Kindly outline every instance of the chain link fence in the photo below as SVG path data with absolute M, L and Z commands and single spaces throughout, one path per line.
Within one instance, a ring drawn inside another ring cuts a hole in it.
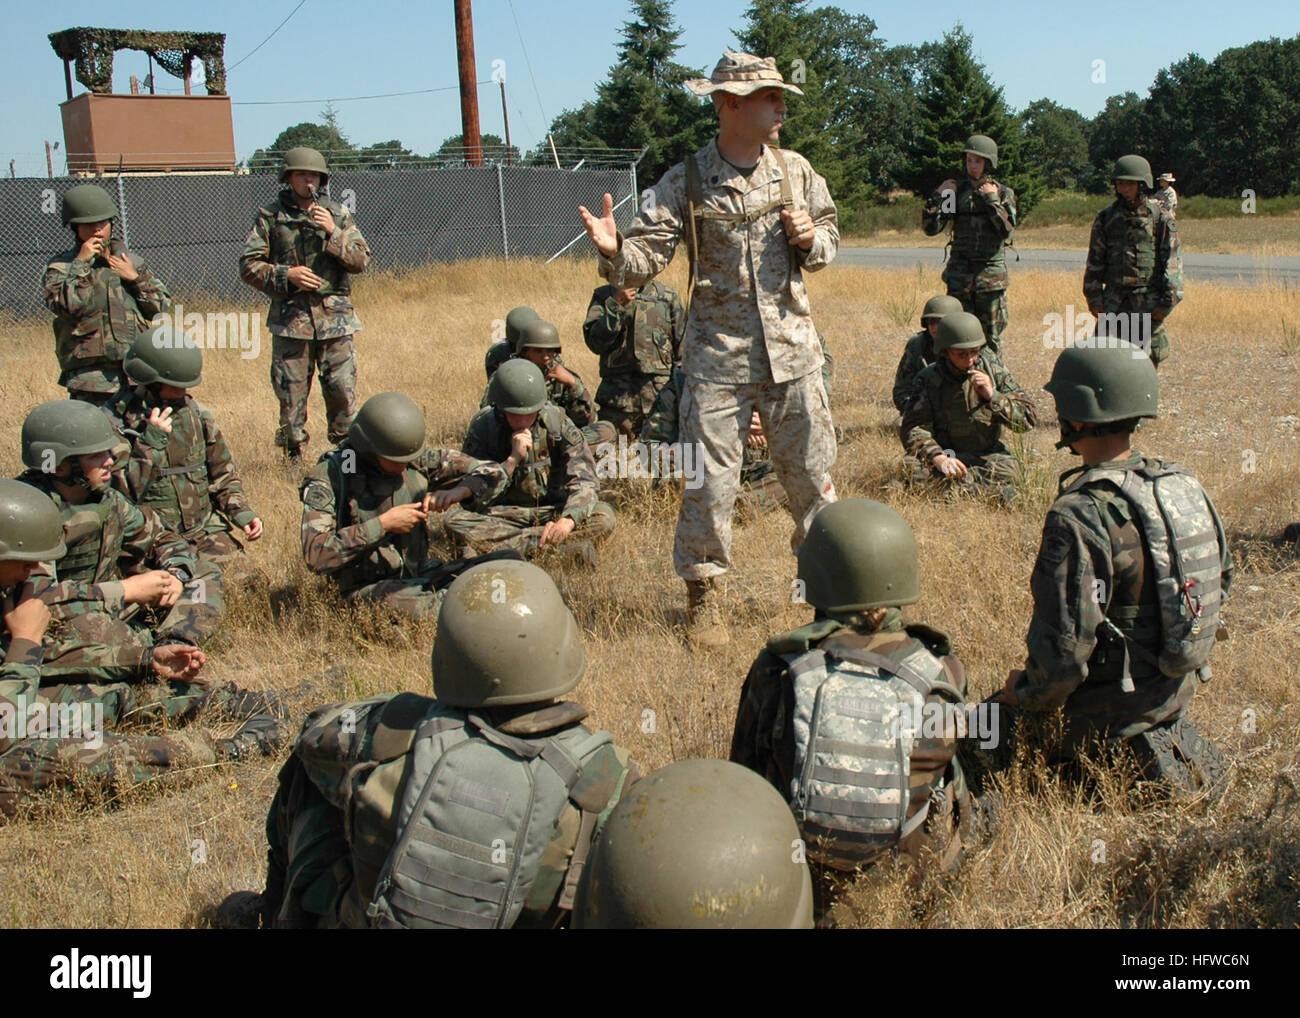
M 566 169 L 497 165 L 334 172 L 329 181 L 329 196 L 351 208 L 372 252 L 371 272 L 479 257 L 544 257 L 590 254 L 576 207 L 599 209 L 604 192 L 614 196 L 620 227 L 627 228 L 636 210 L 636 166 L 630 164 Z M 238 259 L 258 208 L 274 200 L 280 185 L 274 175 L 168 175 L 108 176 L 92 181 L 110 192 L 121 213 L 115 232 L 162 279 L 174 296 L 246 301 L 256 294 L 239 279 Z M 61 195 L 86 179 L 0 178 L 0 306 L 13 318 L 45 313 L 42 284 L 45 266 L 53 256 L 74 246 L 70 230 L 61 224 Z

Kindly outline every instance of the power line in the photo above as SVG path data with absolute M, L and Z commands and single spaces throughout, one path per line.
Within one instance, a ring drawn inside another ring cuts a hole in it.
M 250 57 L 266 44 L 297 12 L 308 0 L 301 0 L 298 4 L 280 24 L 263 40 L 251 51 L 234 64 L 227 67 L 227 72 L 237 67 Z
M 544 125 L 549 126 L 550 120 L 545 113 L 540 93 L 528 54 L 527 47 L 519 25 L 518 19 L 513 0 L 508 0 L 527 68 L 534 88 Z
M 425 89 L 404 91 L 349 97 L 332 97 L 308 99 L 281 100 L 241 101 L 232 102 L 232 105 L 274 105 L 324 103 L 336 103 L 377 99 L 436 93 L 446 91 L 451 91 L 459 89 L 459 85 Z M 488 80 L 475 83 L 480 86 L 494 83 Z

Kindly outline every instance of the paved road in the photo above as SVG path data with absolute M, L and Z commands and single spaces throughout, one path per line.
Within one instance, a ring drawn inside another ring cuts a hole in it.
M 1300 285 L 1300 256 L 1269 256 L 1183 253 L 1184 274 L 1187 281 L 1210 281 L 1254 287 L 1267 278 Z M 942 268 L 943 248 L 877 248 L 841 246 L 836 258 L 836 264 L 871 267 L 907 268 L 918 264 L 938 271 Z M 1034 249 L 1017 249 L 1006 258 L 1011 273 L 1027 268 L 1077 273 L 1082 277 L 1087 253 L 1080 250 Z

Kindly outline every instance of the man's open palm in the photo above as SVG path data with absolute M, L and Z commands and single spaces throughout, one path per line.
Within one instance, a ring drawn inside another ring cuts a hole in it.
M 613 203 L 611 194 L 605 193 L 603 197 L 603 215 L 599 218 L 593 216 L 585 206 L 579 206 L 579 211 L 588 235 L 599 252 L 607 257 L 612 257 L 618 251 L 618 230 L 613 213 Z

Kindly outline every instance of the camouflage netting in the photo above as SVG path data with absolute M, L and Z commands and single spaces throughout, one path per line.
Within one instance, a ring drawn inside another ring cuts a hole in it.
M 225 95 L 224 33 L 198 32 L 169 32 L 79 27 L 50 34 L 49 39 L 54 50 L 63 60 L 75 63 L 77 80 L 93 92 L 103 94 L 111 94 L 114 54 L 119 49 L 131 49 L 146 52 L 167 72 L 184 80 L 192 60 L 196 58 L 203 62 L 206 90 L 209 95 Z

